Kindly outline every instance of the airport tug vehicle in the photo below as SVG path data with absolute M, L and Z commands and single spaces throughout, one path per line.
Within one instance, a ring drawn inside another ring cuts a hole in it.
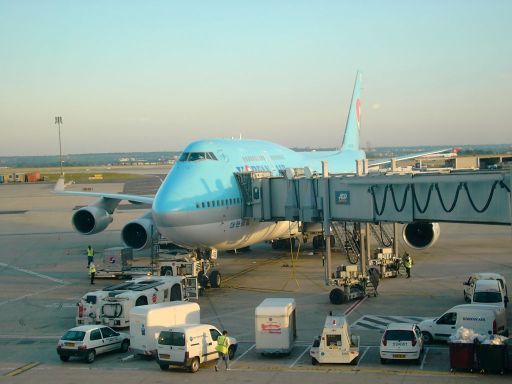
M 310 353 L 313 365 L 326 363 L 343 364 L 349 364 L 356 365 L 358 361 L 360 340 L 359 336 L 351 335 L 349 329 L 349 325 L 345 316 L 334 316 L 330 314 L 326 319 L 322 335 L 315 339 L 311 348 Z
M 372 267 L 368 269 L 367 274 L 361 273 L 356 265 L 339 265 L 329 281 L 329 285 L 336 286 L 331 291 L 329 295 L 330 302 L 333 304 L 338 305 L 345 303 L 351 300 L 357 300 L 370 295 L 377 296 L 377 287 L 379 283 L 379 273 L 377 269 Z

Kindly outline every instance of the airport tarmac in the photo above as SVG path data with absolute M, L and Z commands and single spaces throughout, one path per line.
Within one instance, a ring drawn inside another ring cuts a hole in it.
M 97 251 L 120 244 L 120 230 L 126 221 L 144 214 L 141 209 L 120 209 L 108 230 L 90 237 L 78 235 L 70 228 L 73 208 L 91 203 L 91 198 L 53 195 L 51 184 L 0 185 L 0 381 L 29 383 L 80 382 L 129 383 L 183 381 L 193 383 L 215 382 L 274 383 L 317 382 L 332 383 L 344 380 L 356 383 L 372 381 L 377 383 L 460 382 L 474 382 L 483 380 L 481 374 L 449 373 L 448 350 L 446 344 L 435 344 L 427 347 L 420 364 L 380 364 L 378 350 L 382 329 L 388 321 L 417 321 L 426 317 L 435 317 L 454 305 L 463 304 L 463 282 L 472 272 L 489 271 L 500 272 L 512 283 L 512 232 L 511 227 L 449 224 L 441 224 L 441 236 L 436 246 L 421 252 L 412 252 L 414 263 L 411 279 L 399 278 L 383 280 L 379 288 L 379 296 L 340 306 L 330 304 L 328 294 L 330 289 L 324 286 L 321 256 L 305 248 L 293 265 L 288 253 L 272 250 L 268 244 L 255 245 L 249 253 L 219 253 L 219 267 L 225 280 L 223 288 L 209 290 L 199 301 L 203 321 L 228 330 L 239 342 L 239 348 L 228 372 L 215 373 L 211 364 L 204 366 L 195 375 L 176 370 L 161 372 L 156 362 L 131 357 L 130 353 L 102 355 L 90 366 L 79 361 L 60 362 L 55 350 L 57 339 L 68 329 L 74 326 L 76 303 L 83 294 L 91 290 L 87 275 L 85 249 L 91 243 Z M 266 297 L 294 297 L 297 302 L 298 342 L 288 357 L 262 357 L 254 351 L 254 308 Z M 361 357 L 357 366 L 328 365 L 312 366 L 308 351 L 312 341 L 321 331 L 328 311 L 347 314 L 353 333 L 361 336 Z M 92 187 L 95 191 L 122 192 L 125 186 L 120 183 L 104 183 L 91 186 L 78 185 L 74 188 Z M 485 382 L 511 380 L 509 376 L 485 375 Z M 97 280 L 96 289 L 116 282 L 109 280 Z M 334 255 L 334 265 L 346 263 L 344 256 Z M 512 325 L 511 309 L 508 309 L 508 325 Z

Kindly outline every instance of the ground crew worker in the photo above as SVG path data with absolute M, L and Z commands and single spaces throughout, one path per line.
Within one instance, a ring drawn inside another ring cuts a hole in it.
M 89 270 L 90 280 L 91 285 L 95 284 L 94 283 L 94 281 L 96 270 L 94 262 L 91 262 L 89 266 Z
M 215 371 L 218 371 L 218 366 L 221 359 L 223 359 L 225 363 L 226 370 L 228 370 L 229 357 L 228 348 L 228 341 L 227 332 L 225 329 L 217 339 L 217 343 L 216 350 L 218 352 L 219 356 L 215 364 Z
M 411 257 L 407 252 L 404 256 L 404 266 L 406 270 L 407 276 L 407 278 L 410 278 L 411 274 L 411 270 L 413 262 Z
M 89 267 L 91 262 L 93 261 L 94 253 L 94 251 L 91 245 L 88 245 L 86 252 L 87 252 L 87 261 L 88 259 L 87 267 Z

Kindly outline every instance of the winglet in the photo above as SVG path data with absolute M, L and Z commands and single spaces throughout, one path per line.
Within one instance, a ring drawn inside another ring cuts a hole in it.
M 57 181 L 54 187 L 54 192 L 63 192 L 65 189 L 65 184 L 64 177 L 61 176 Z
M 360 99 L 361 91 L 362 73 L 358 71 L 356 74 L 356 78 L 352 98 L 344 135 L 341 150 L 359 150 L 359 139 L 361 119 L 361 104 Z

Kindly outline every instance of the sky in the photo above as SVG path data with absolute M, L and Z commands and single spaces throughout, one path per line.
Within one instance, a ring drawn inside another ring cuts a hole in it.
M 58 131 L 54 116 L 62 116 L 61 136 L 63 154 L 140 151 L 178 151 L 197 139 L 240 137 L 273 141 L 289 147 L 335 147 L 341 143 L 356 71 L 363 71 L 361 142 L 363 146 L 403 146 L 512 143 L 512 0 L 439 0 L 420 1 L 380 0 L 342 1 L 261 0 L 103 1 L 0 0 L 0 156 L 59 154 Z

